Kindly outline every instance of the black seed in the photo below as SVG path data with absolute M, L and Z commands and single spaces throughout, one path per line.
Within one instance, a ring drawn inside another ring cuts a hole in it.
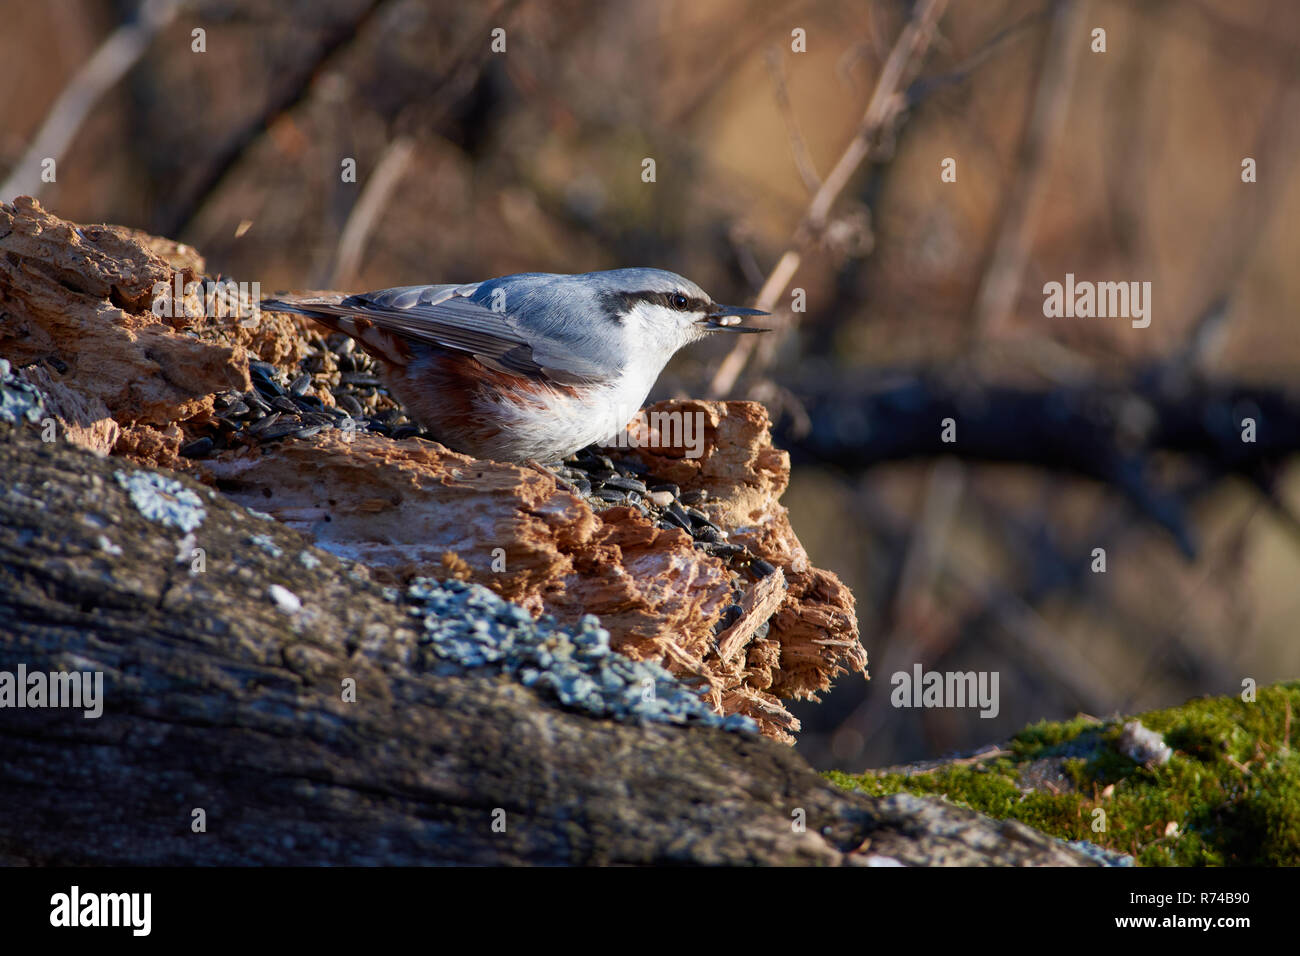
M 400 440 L 418 435 L 421 431 L 420 426 L 413 424 L 404 424 L 392 430 L 391 437 L 396 440 Z
M 249 363 L 251 376 L 255 387 L 259 393 L 269 398 L 278 395 L 284 395 L 284 390 L 277 380 L 279 373 L 275 367 L 266 363 L 254 361 Z
M 224 409 L 225 415 L 234 418 L 241 417 L 249 414 L 250 408 L 248 404 L 241 400 L 238 400 Z
M 693 536 L 697 541 L 711 543 L 715 543 L 723 541 L 717 528 L 710 526 L 703 526 L 696 529 L 692 532 Z
M 775 572 L 776 568 L 772 563 L 762 559 L 756 558 L 749 563 L 750 570 L 759 578 L 763 578 Z
M 342 384 L 364 387 L 377 387 L 382 383 L 373 375 L 357 372 L 349 372 L 341 375 L 340 378 Z
M 307 396 L 297 396 L 295 399 L 299 407 L 309 409 L 315 412 L 319 412 L 324 408 L 323 404 L 319 398 L 315 396 Z
M 296 438 L 306 438 L 311 437 L 319 433 L 325 426 L 318 424 L 314 424 L 304 428 L 300 428 L 293 433 Z
M 592 483 L 584 478 L 576 478 L 572 480 L 575 487 L 582 495 L 590 495 L 592 491 Z
M 311 375 L 305 372 L 293 380 L 289 387 L 289 391 L 292 395 L 299 396 L 303 395 L 311 383 Z
M 298 406 L 290 399 L 283 395 L 277 395 L 271 399 L 270 403 L 272 407 L 287 414 L 297 414 L 299 410 Z
M 335 395 L 336 401 L 349 413 L 354 417 L 363 417 L 364 411 L 361 404 L 351 395 L 345 393 Z
M 245 394 L 244 399 L 251 409 L 255 410 L 262 415 L 268 414 L 271 410 L 270 405 L 255 391 L 251 391 Z
M 727 606 L 724 610 L 719 622 L 724 629 L 730 626 L 738 620 L 743 612 L 743 608 L 739 605 L 734 603 Z
M 692 531 L 689 519 L 679 505 L 674 501 L 664 512 L 665 519 L 677 527 L 688 532 Z
M 258 435 L 275 425 L 283 415 L 279 412 L 274 412 L 249 426 L 248 430 L 250 434 Z
M 593 491 L 593 496 L 601 500 L 613 503 L 621 503 L 626 500 L 626 496 L 623 492 L 611 489 L 600 488 Z
M 195 459 L 206 457 L 212 450 L 214 446 L 213 438 L 205 436 L 192 441 L 181 448 L 180 452 L 182 456 Z
M 697 489 L 680 493 L 678 496 L 680 501 L 684 504 L 689 505 L 697 504 L 708 500 L 708 492 L 703 489 Z
M 680 497 L 680 488 L 675 484 L 669 483 L 653 485 L 649 487 L 649 492 L 669 492 L 675 498 Z
M 647 491 L 646 485 L 642 482 L 636 479 L 616 475 L 605 479 L 605 484 L 610 487 L 637 493 L 638 496 L 645 495 Z
M 267 429 L 259 434 L 259 440 L 267 442 L 283 438 L 300 431 L 303 428 L 300 422 L 287 420 Z

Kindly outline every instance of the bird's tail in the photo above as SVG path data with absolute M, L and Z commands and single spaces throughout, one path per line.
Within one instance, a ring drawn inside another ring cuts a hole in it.
M 345 297 L 339 293 L 318 295 L 291 295 L 261 300 L 260 306 L 263 311 L 295 314 L 308 317 L 329 329 L 346 335 L 353 339 L 370 355 L 391 365 L 404 367 L 412 360 L 411 343 L 399 335 L 349 311 L 343 303 Z

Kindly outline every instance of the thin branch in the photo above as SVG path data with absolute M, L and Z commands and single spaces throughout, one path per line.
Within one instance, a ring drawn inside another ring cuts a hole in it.
M 179 0 L 143 0 L 135 19 L 116 28 L 76 73 L 55 101 L 27 150 L 0 187 L 0 199 L 11 199 L 19 195 L 39 196 L 45 184 L 41 178 L 41 163 L 47 159 L 61 160 L 93 107 L 143 56 L 154 36 L 171 22 L 181 7 Z
M 986 337 L 999 329 L 1015 305 L 1039 212 L 1048 186 L 1049 160 L 1059 139 L 1067 113 L 1066 108 L 1084 41 L 1082 28 L 1085 5 L 1080 2 L 1065 2 L 1056 8 L 1044 55 L 1044 62 L 1026 135 L 1021 151 L 1020 172 L 1017 178 L 1020 187 L 1009 196 L 998 239 L 976 299 L 972 326 L 977 336 Z
M 357 201 L 350 212 L 339 240 L 335 264 L 327 284 L 331 288 L 347 288 L 356 278 L 364 251 L 370 236 L 409 166 L 416 144 L 408 137 L 397 137 L 389 143 L 374 170 L 367 180 Z
M 894 119 L 905 100 L 900 91 L 915 74 L 933 39 L 938 21 L 946 8 L 947 0 L 919 0 L 911 20 L 903 29 L 881 72 L 857 133 L 813 197 L 788 249 L 782 256 L 760 292 L 755 306 L 766 311 L 772 311 L 802 262 L 803 254 L 823 231 L 833 204 L 870 152 L 872 144 Z M 709 386 L 710 397 L 721 398 L 730 393 L 754 350 L 753 337 L 743 337 L 723 360 Z
M 776 101 L 786 126 L 794 162 L 807 190 L 815 194 L 821 183 L 791 103 L 781 50 L 777 48 L 769 51 L 765 58 L 772 76 Z

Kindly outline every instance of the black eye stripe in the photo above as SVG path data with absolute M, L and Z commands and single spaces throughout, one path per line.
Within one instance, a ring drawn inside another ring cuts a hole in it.
M 611 292 L 605 294 L 619 314 L 625 314 L 640 302 L 662 306 L 673 310 L 687 313 L 694 312 L 707 312 L 713 306 L 709 300 L 685 295 L 684 293 L 649 291 L 639 291 L 635 292 Z M 686 300 L 681 306 L 675 300 L 679 298 Z

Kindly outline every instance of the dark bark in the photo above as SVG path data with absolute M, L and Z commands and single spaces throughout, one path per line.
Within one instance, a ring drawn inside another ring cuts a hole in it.
M 180 477 L 207 512 L 191 544 L 183 531 L 145 518 L 114 476 L 136 468 L 0 425 L 0 671 L 103 670 L 105 710 L 97 720 L 68 709 L 0 709 L 0 859 L 40 864 L 855 863 L 877 853 L 908 863 L 1076 863 L 1079 854 L 1021 825 L 1000 823 L 945 804 L 905 796 L 879 801 L 838 791 L 780 743 L 718 730 L 624 725 L 567 712 L 506 679 L 420 674 L 410 664 L 416 637 L 408 616 L 359 570 L 311 547 L 304 536 L 232 505 L 209 489 Z M 280 584 L 301 598 L 302 611 L 290 615 L 268 598 L 269 585 Z M 357 703 L 343 703 L 339 685 L 348 676 L 357 681 Z M 190 572 L 190 548 L 206 551 L 206 571 Z M 191 832 L 193 809 L 206 810 L 207 832 Z M 505 809 L 506 833 L 493 833 L 493 808 Z M 806 812 L 807 833 L 793 833 L 792 813 Z M 310 570 L 297 556 L 305 550 L 321 563 Z

